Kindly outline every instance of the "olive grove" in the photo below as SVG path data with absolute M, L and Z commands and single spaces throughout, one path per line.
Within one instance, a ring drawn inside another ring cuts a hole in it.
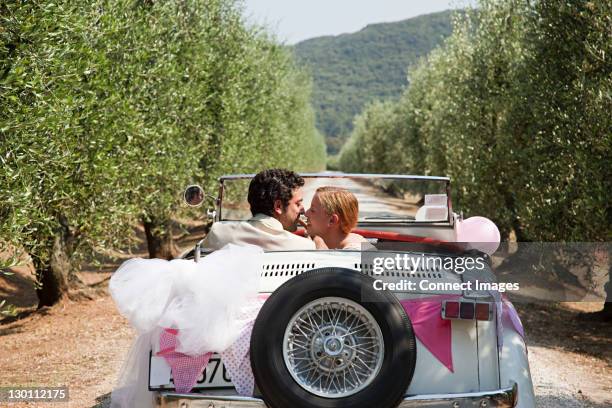
M 37 272 L 39 306 L 52 305 L 81 283 L 73 272 L 80 261 L 101 252 L 121 248 L 133 241 L 135 224 L 144 224 L 150 256 L 169 258 L 175 255 L 171 227 L 173 218 L 181 211 L 181 192 L 189 183 L 200 183 L 211 190 L 218 175 L 228 172 L 253 172 L 267 166 L 284 166 L 299 170 L 319 170 L 325 163 L 324 143 L 314 126 L 314 117 L 310 104 L 310 79 L 296 67 L 290 54 L 263 30 L 245 24 L 238 4 L 230 0 L 194 0 L 155 2 L 140 0 L 98 0 L 90 2 L 14 0 L 0 3 L 0 217 L 0 251 L 10 246 L 30 256 Z M 15 261 L 10 259 L 0 266 L 3 271 Z
M 456 16 L 452 35 L 409 73 L 409 85 L 398 102 L 373 104 L 356 119 L 354 132 L 342 151 L 339 160 L 340 169 L 348 171 L 392 172 L 451 176 L 454 184 L 453 203 L 467 215 L 484 215 L 496 222 L 504 240 L 513 235 L 518 241 L 571 242 L 609 242 L 612 238 L 612 212 L 610 204 L 612 145 L 612 3 L 604 1 L 580 1 L 546 0 L 527 2 L 515 0 L 480 0 L 476 8 Z M 612 284 L 608 281 L 606 306 L 597 316 L 612 317 Z
M 495 221 L 505 238 L 514 233 L 519 241 L 609 241 L 612 236 L 609 198 L 612 143 L 612 60 L 612 4 L 602 1 L 569 2 L 558 0 L 527 2 L 515 0 L 481 0 L 476 9 L 456 15 L 452 35 L 409 73 L 410 84 L 398 102 L 374 103 L 356 119 L 354 133 L 340 155 L 339 163 L 341 170 L 446 175 L 454 179 L 454 205 L 469 214 L 486 216 Z

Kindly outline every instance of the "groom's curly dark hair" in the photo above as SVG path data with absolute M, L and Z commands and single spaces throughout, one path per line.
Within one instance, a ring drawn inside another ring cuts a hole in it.
M 251 181 L 249 186 L 248 199 L 252 215 L 260 213 L 273 216 L 274 202 L 280 199 L 285 209 L 287 207 L 293 195 L 293 190 L 303 186 L 305 182 L 303 178 L 294 172 L 286 169 L 269 169 L 259 172 Z

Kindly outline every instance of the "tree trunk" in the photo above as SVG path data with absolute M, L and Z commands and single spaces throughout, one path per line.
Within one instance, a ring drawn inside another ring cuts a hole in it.
M 154 219 L 151 219 L 143 222 L 147 241 L 147 245 L 149 254 L 149 258 L 157 258 L 169 260 L 175 258 L 178 253 L 178 250 L 174 242 L 172 235 L 172 231 L 170 221 L 158 221 Z
M 70 262 L 66 250 L 64 235 L 60 234 L 54 238 L 54 240 L 51 257 L 48 264 L 44 264 L 39 262 L 34 263 L 37 271 L 38 281 L 41 286 L 36 290 L 39 301 L 38 308 L 46 306 L 51 306 L 55 304 L 68 294 L 68 277 L 70 270 Z
M 608 301 L 605 302 L 604 308 L 601 312 L 603 318 L 604 316 L 605 320 L 612 320 L 612 300 Z
M 603 310 L 597 313 L 597 316 L 601 318 L 601 320 L 606 321 L 612 321 L 612 260 L 608 251 L 607 256 L 602 258 L 607 262 L 608 272 L 608 281 L 604 286 L 606 297 Z
M 581 313 L 578 317 L 586 320 L 595 321 L 612 322 L 612 259 L 608 256 L 606 259 L 608 263 L 608 280 L 604 287 L 606 296 L 605 300 L 604 307 L 601 311 L 589 313 Z
M 605 286 L 606 292 L 606 298 L 603 310 L 601 311 L 603 319 L 608 321 L 612 320 L 612 267 L 608 276 L 608 281 Z
M 612 282 L 609 280 L 605 286 L 606 290 L 606 299 L 604 305 L 604 307 L 601 311 L 589 313 L 582 313 L 578 316 L 585 320 L 593 321 L 608 322 L 612 322 Z

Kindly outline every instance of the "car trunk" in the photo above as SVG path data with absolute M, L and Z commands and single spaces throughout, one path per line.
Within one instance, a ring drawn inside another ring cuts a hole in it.
M 417 336 L 417 361 L 413 378 L 406 394 L 414 395 L 456 393 L 492 390 L 499 387 L 498 360 L 495 321 L 486 321 L 451 319 L 452 371 L 437 358 L 432 353 Z M 260 283 L 259 293 L 271 293 L 278 287 L 291 278 L 309 270 L 326 267 L 343 267 L 359 271 L 383 282 L 391 283 L 403 280 L 413 281 L 418 286 L 418 281 L 425 280 L 432 282 L 461 282 L 461 276 L 449 271 L 429 271 L 407 276 L 399 272 L 388 271 L 381 274 L 374 273 L 371 265 L 364 263 L 364 257 L 357 251 L 316 251 L 316 257 L 312 251 L 266 252 Z M 462 296 L 462 291 L 430 291 L 423 293 L 393 291 L 400 301 L 410 299 L 431 297 L 437 295 Z M 381 256 L 390 254 L 381 252 Z

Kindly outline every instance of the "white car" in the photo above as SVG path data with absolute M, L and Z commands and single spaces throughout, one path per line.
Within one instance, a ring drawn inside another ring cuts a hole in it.
M 373 250 L 265 251 L 258 292 L 269 296 L 257 316 L 250 340 L 250 361 L 256 385 L 252 396 L 239 396 L 221 359 L 215 354 L 190 394 L 175 393 L 170 367 L 152 351 L 150 360 L 149 389 L 156 392 L 158 405 L 162 407 L 268 407 L 275 408 L 324 407 L 381 408 L 404 407 L 534 407 L 535 403 L 525 344 L 521 331 L 506 324 L 502 327 L 496 308 L 500 300 L 487 291 L 452 289 L 469 279 L 491 280 L 492 274 L 488 266 L 483 270 L 460 274 L 439 265 L 425 268 L 376 270 L 373 258 L 421 257 L 487 256 L 477 251 L 462 252 L 451 244 L 457 241 L 456 227 L 461 217 L 452 211 L 450 196 L 450 180 L 444 177 L 323 173 L 305 175 L 305 206 L 317 186 L 342 185 L 355 193 L 361 203 L 358 231 L 379 249 Z M 252 175 L 222 176 L 214 214 L 215 222 L 238 222 L 250 215 L 245 204 L 247 187 Z M 208 252 L 198 245 L 182 257 L 197 260 Z M 433 309 L 419 309 L 425 299 L 431 302 Z M 418 321 L 411 321 L 410 312 L 418 314 Z

